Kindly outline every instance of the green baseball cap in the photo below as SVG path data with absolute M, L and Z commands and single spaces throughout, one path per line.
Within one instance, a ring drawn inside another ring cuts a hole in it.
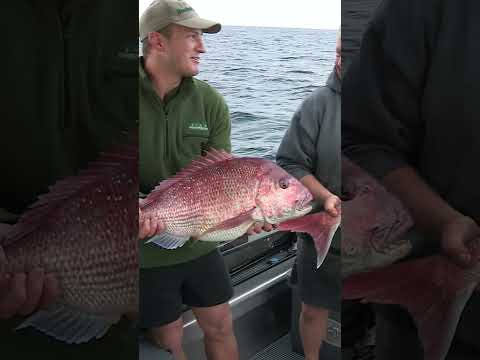
M 199 17 L 192 7 L 182 0 L 154 0 L 148 7 L 141 16 L 139 23 L 139 36 L 142 41 L 147 37 L 149 32 L 157 31 L 167 26 L 172 23 L 195 29 L 200 29 L 207 33 L 218 33 L 221 29 L 221 24 L 208 20 Z

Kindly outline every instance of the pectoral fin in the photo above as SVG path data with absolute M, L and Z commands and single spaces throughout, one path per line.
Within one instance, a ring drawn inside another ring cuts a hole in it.
M 168 249 L 175 249 L 180 247 L 184 245 L 190 238 L 189 236 L 183 236 L 172 234 L 167 232 L 163 232 L 152 237 L 148 241 L 147 239 L 146 244 L 151 242 L 163 248 Z
M 53 337 L 58 340 L 71 344 L 78 344 L 86 342 L 94 338 L 98 339 L 102 337 L 114 323 L 118 322 L 120 318 L 119 314 L 110 317 L 92 314 L 88 314 L 72 307 L 65 305 L 55 305 L 46 310 L 40 310 L 28 318 L 15 329 L 18 330 L 31 326 L 44 333 Z
M 206 234 L 207 235 L 215 232 L 228 230 L 239 227 L 248 223 L 253 223 L 252 214 L 255 212 L 256 208 L 250 210 L 239 215 L 235 217 L 224 221 L 214 227 L 211 228 L 199 236 L 200 239 L 204 238 Z

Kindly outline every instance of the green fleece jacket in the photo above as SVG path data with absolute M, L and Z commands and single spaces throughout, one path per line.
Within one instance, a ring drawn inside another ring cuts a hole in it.
M 159 98 L 153 87 L 149 77 L 143 69 L 143 59 L 140 59 L 139 72 L 139 113 L 140 117 L 139 132 L 139 162 L 140 192 L 148 193 L 160 182 L 172 176 L 202 154 L 204 150 L 211 148 L 231 150 L 230 137 L 231 127 L 228 108 L 222 96 L 207 83 L 194 78 L 185 78 L 178 88 L 169 93 L 163 101 Z M 152 243 L 146 244 L 142 241 L 139 246 L 140 267 L 146 268 L 171 265 L 189 261 L 208 253 L 216 248 L 217 243 L 203 242 L 199 241 L 195 242 L 190 241 L 180 248 L 172 250 L 166 250 Z

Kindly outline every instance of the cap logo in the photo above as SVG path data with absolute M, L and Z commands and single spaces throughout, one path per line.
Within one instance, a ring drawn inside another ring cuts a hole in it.
M 179 15 L 186 12 L 193 11 L 193 8 L 189 7 L 183 7 L 185 8 L 180 8 L 176 9 L 177 14 Z

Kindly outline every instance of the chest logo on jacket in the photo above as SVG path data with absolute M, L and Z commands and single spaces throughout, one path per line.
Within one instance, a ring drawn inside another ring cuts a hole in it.
M 202 122 L 191 122 L 189 126 L 188 127 L 189 130 L 199 131 L 204 132 L 208 132 L 208 126 L 206 123 Z

